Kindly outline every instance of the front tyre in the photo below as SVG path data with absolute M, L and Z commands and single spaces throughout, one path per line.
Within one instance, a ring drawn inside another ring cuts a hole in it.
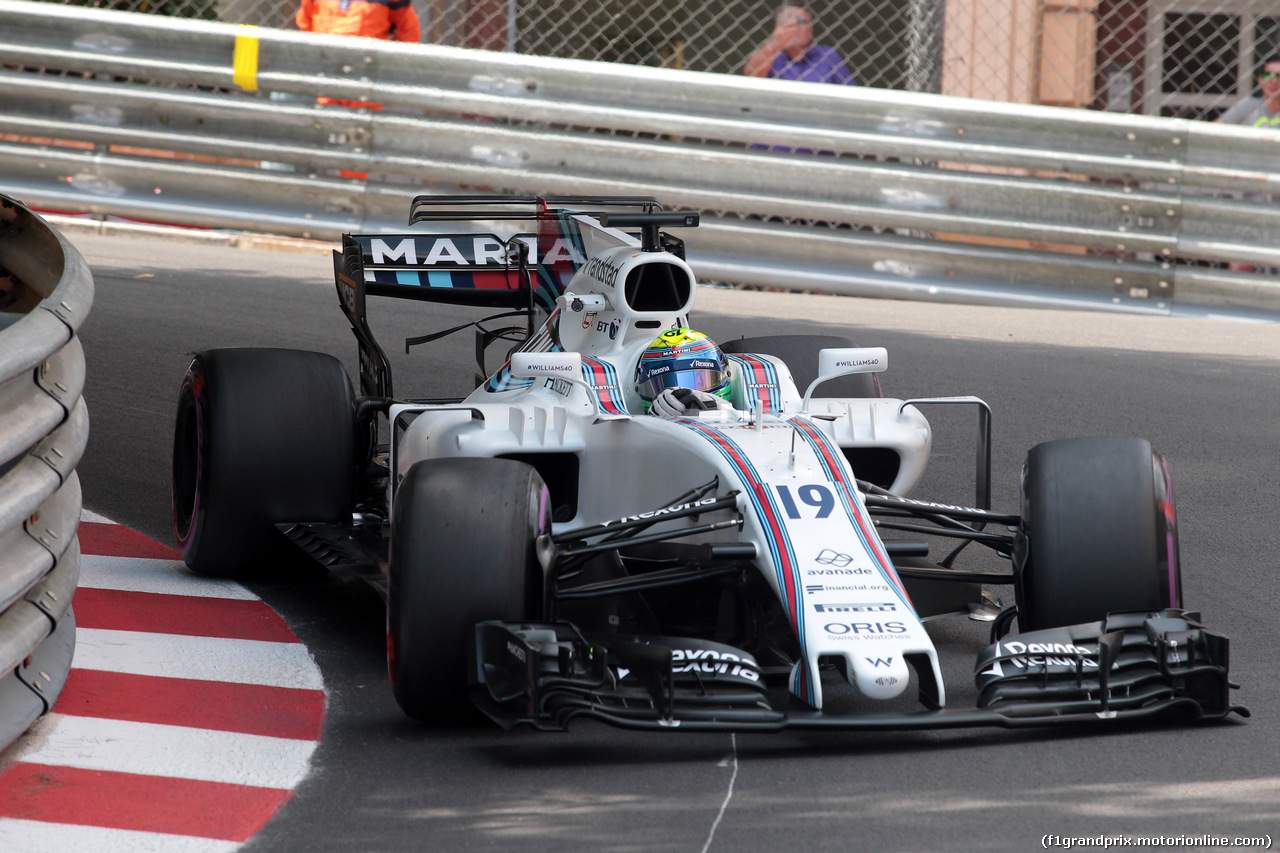
M 172 465 L 172 502 L 176 537 L 185 562 L 194 571 L 209 576 L 250 577 L 293 552 L 274 524 L 285 522 L 349 523 L 354 499 L 355 417 L 351 383 L 339 360 L 325 354 L 281 349 L 244 348 L 205 351 L 194 356 L 180 388 L 176 417 Z
M 1027 631 L 1103 620 L 1108 612 L 1182 607 L 1176 516 L 1167 465 L 1147 441 L 1135 438 L 1099 437 L 1051 441 L 1031 448 L 1023 473 L 1023 521 L 1015 543 L 1019 627 Z
M 410 468 L 396 492 L 388 580 L 388 667 L 395 698 L 406 715 L 425 722 L 457 723 L 477 716 L 467 696 L 474 679 L 471 641 L 476 623 L 491 620 L 520 622 L 540 616 L 544 565 L 549 564 L 549 491 L 532 466 L 511 460 L 484 458 L 450 458 L 420 461 Z

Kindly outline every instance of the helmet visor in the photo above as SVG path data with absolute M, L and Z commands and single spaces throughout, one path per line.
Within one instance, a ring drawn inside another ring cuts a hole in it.
M 637 384 L 637 391 L 644 400 L 653 401 L 664 389 L 680 387 L 709 392 L 715 392 L 726 386 L 728 378 L 724 371 L 711 368 L 694 368 L 683 365 L 676 365 L 679 369 L 661 372 Z

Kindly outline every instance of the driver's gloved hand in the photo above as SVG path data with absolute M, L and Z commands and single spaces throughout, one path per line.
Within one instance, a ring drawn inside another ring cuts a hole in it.
M 707 392 L 686 388 L 671 388 L 663 391 L 653 401 L 650 408 L 650 414 L 671 418 L 680 417 L 700 411 L 716 410 L 718 406 L 717 397 Z

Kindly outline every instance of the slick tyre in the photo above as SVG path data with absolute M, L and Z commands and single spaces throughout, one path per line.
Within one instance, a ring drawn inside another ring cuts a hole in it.
M 1015 542 L 1016 590 L 1020 630 L 1027 631 L 1099 621 L 1110 612 L 1182 607 L 1176 516 L 1167 465 L 1147 441 L 1134 438 L 1099 437 L 1059 440 L 1037 445 L 1030 450 L 1023 472 L 1023 521 Z
M 204 575 L 241 578 L 261 576 L 271 567 L 293 557 L 294 549 L 274 526 L 282 522 L 350 523 L 354 492 L 355 416 L 351 384 L 339 360 L 321 353 L 276 349 L 243 348 L 205 351 L 194 356 L 180 387 L 176 417 L 172 464 L 172 500 L 175 531 L 183 559 L 192 570 Z
M 404 712 L 413 719 L 436 724 L 466 723 L 479 717 L 469 699 L 469 688 L 475 681 L 472 642 L 475 625 L 486 620 L 521 621 L 536 619 L 541 611 L 544 565 L 550 565 L 549 491 L 532 466 L 511 460 L 484 458 L 453 458 L 421 461 L 412 466 L 397 489 L 389 564 L 388 617 L 388 668 L 395 698 Z
M 810 384 L 817 378 L 819 369 L 818 352 L 825 348 L 848 348 L 854 346 L 848 339 L 836 336 L 780 335 L 734 339 L 721 344 L 721 350 L 727 354 L 751 353 L 774 356 L 780 359 L 788 366 L 799 393 L 803 395 Z M 882 396 L 871 374 L 858 374 L 833 378 L 814 391 L 823 397 L 844 398 L 873 398 Z

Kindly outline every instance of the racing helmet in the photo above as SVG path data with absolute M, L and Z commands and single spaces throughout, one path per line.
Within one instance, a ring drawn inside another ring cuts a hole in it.
M 667 330 L 653 340 L 640 357 L 636 372 L 635 387 L 647 411 L 654 399 L 664 390 L 679 387 L 703 391 L 728 399 L 730 395 L 728 365 L 725 356 L 713 340 L 704 334 L 686 327 Z

